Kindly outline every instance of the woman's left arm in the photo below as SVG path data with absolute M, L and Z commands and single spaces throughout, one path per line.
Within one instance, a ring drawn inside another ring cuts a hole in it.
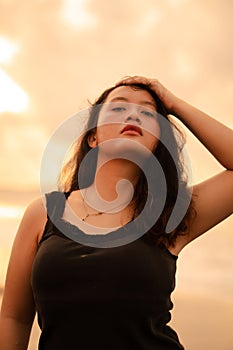
M 229 170 L 233 170 L 233 131 L 229 128 L 213 118 L 182 100 L 177 98 L 174 102 L 170 113 L 179 119 L 199 140 L 210 152 L 216 159 L 224 168 Z
M 233 131 L 229 128 L 196 108 L 177 98 L 174 102 L 172 108 L 171 113 L 181 121 L 198 139 L 210 152 L 215 158 L 225 169 L 217 175 L 210 178 L 205 181 L 198 184 L 193 187 L 193 194 L 196 216 L 192 223 L 189 234 L 185 240 L 181 239 L 181 248 L 188 243 L 208 230 L 213 227 L 233 213 Z
M 180 250 L 191 241 L 222 221 L 233 213 L 233 131 L 229 128 L 213 118 L 182 100 L 177 97 L 163 86 L 157 79 L 149 79 L 142 77 L 133 77 L 124 79 L 118 83 L 130 84 L 137 83 L 145 84 L 154 90 L 163 103 L 169 114 L 173 115 L 181 121 L 199 140 L 225 169 L 217 175 L 210 178 L 205 181 L 198 184 L 193 187 L 193 194 L 196 216 L 191 225 L 189 234 L 180 238 L 179 246 Z

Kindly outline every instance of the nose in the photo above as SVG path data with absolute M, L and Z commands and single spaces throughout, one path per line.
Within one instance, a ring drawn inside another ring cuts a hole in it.
M 139 124 L 139 125 L 141 124 L 141 120 L 137 114 L 133 114 L 133 113 L 129 115 L 128 115 L 125 121 L 128 122 L 134 121 L 135 122 Z

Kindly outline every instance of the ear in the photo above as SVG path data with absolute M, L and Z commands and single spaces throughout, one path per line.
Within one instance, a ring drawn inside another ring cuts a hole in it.
M 88 143 L 91 148 L 95 148 L 97 145 L 98 144 L 97 139 L 96 133 L 92 133 L 88 138 Z

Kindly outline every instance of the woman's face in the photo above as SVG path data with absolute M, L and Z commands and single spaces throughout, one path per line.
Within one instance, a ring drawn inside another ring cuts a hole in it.
M 114 149 L 119 148 L 124 148 L 135 146 L 137 149 L 141 144 L 149 151 L 153 152 L 158 143 L 159 137 L 159 124 L 157 118 L 157 113 L 155 101 L 148 91 L 139 89 L 135 89 L 129 86 L 120 86 L 116 88 L 109 94 L 100 111 L 98 120 L 97 129 L 94 140 L 91 147 L 99 146 L 105 141 L 114 140 Z M 134 143 L 127 141 L 129 140 L 134 141 Z

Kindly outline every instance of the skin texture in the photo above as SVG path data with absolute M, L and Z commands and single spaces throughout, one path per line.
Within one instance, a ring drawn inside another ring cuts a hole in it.
M 156 107 L 152 98 L 147 91 L 135 90 L 128 86 L 123 86 L 116 89 L 110 93 L 100 112 L 98 121 L 97 130 L 88 143 L 92 148 L 99 146 L 98 162 L 97 166 L 98 170 L 96 174 L 94 184 L 91 189 L 92 193 L 89 197 L 94 197 L 94 186 L 102 198 L 111 201 L 117 196 L 116 189 L 117 182 L 122 179 L 126 179 L 135 184 L 138 174 L 138 167 L 133 163 L 128 160 L 119 157 L 127 155 L 130 160 L 132 153 L 136 153 L 137 157 L 145 158 L 156 148 L 158 141 L 159 127 L 156 115 Z M 140 128 L 142 134 L 131 132 L 122 132 L 127 125 L 131 125 Z M 113 142 L 105 146 L 104 142 L 112 140 Z M 144 148 L 148 150 L 148 154 L 145 155 Z M 104 180 L 108 176 L 107 186 Z
M 141 101 L 148 102 L 149 96 L 140 91 L 140 97 L 130 93 L 128 85 L 138 83 L 147 84 L 154 90 L 161 100 L 169 113 L 181 121 L 211 153 L 223 168 L 221 172 L 201 183 L 194 186 L 193 193 L 195 197 L 195 204 L 196 216 L 187 235 L 178 237 L 174 247 L 168 247 L 173 254 L 178 254 L 187 244 L 213 227 L 232 214 L 233 210 L 233 131 L 209 116 L 177 97 L 163 86 L 158 80 L 135 76 L 135 77 L 124 79 L 118 82 L 127 86 L 118 88 L 110 94 L 106 102 L 111 102 L 111 99 L 127 94 L 128 102 L 143 105 Z M 33 260 L 47 219 L 42 198 L 34 201 L 27 209 L 22 220 L 16 236 L 9 264 L 0 319 L 0 348 L 5 350 L 26 349 L 31 327 L 35 313 L 34 303 L 30 286 L 30 276 Z M 128 161 L 117 159 L 108 163 L 100 169 L 95 178 L 95 185 L 102 197 L 110 202 L 116 198 L 116 184 L 121 178 L 129 179 L 133 184 L 137 179 L 137 167 Z M 155 135 L 146 134 L 147 138 L 133 135 L 120 135 L 121 126 L 129 121 L 137 124 L 139 117 L 141 124 L 146 123 L 145 119 L 133 109 L 133 113 L 126 115 L 121 124 L 101 126 L 89 141 L 92 148 L 105 141 L 106 134 L 111 138 L 119 138 L 127 147 L 127 140 L 131 139 L 142 144 L 150 150 L 156 146 L 157 140 Z M 126 207 L 120 214 L 108 214 L 90 217 L 89 223 L 101 227 L 105 223 L 109 227 L 114 227 L 127 222 L 131 216 L 130 207 Z M 69 204 L 76 214 L 81 217 L 85 214 L 80 195 L 80 191 L 74 191 L 69 198 Z M 100 121 L 106 117 L 106 110 L 102 109 L 100 117 Z M 156 118 L 152 123 L 158 133 Z M 110 156 L 103 150 L 100 157 Z M 89 206 L 89 210 L 94 209 Z
M 97 171 L 94 182 L 84 194 L 86 204 L 84 209 L 82 203 L 82 196 L 80 191 L 73 191 L 68 200 L 69 207 L 76 213 L 77 217 L 85 217 L 87 208 L 88 213 L 94 213 L 97 211 L 108 211 L 109 207 L 117 208 L 122 206 L 123 209 L 113 214 L 104 214 L 98 217 L 94 216 L 89 216 L 86 222 L 94 226 L 94 231 L 96 231 L 96 227 L 114 229 L 123 225 L 132 219 L 133 211 L 131 205 L 121 205 L 130 202 L 132 192 L 131 192 L 126 184 L 121 183 L 119 194 L 116 191 L 117 185 L 122 180 L 128 180 L 132 185 L 136 184 L 138 178 L 139 170 L 135 164 L 129 160 L 134 153 L 138 159 L 141 158 L 142 163 L 148 157 L 158 144 L 159 126 L 157 119 L 156 106 L 154 101 L 149 92 L 142 90 L 137 90 L 133 89 L 129 86 L 121 86 L 110 93 L 102 107 L 99 115 L 96 133 L 91 136 L 89 140 L 89 144 L 91 148 L 99 147 Z M 65 211 L 63 218 L 77 225 L 87 233 L 93 233 L 88 224 L 75 220 L 67 205 Z M 140 133 L 127 131 L 123 133 L 124 128 L 129 125 L 140 128 Z M 103 208 L 100 204 L 101 199 L 108 202 Z M 127 155 L 128 159 L 122 159 L 121 156 Z M 108 179 L 107 184 L 104 179 Z M 102 233 L 106 233 L 105 229 Z
M 113 139 L 117 137 L 124 139 L 130 137 L 145 146 L 151 151 L 155 148 L 158 140 L 156 136 L 159 134 L 159 128 L 156 116 L 156 107 L 151 96 L 147 91 L 139 90 L 134 90 L 129 86 L 121 86 L 112 91 L 109 95 L 99 114 L 98 125 L 95 142 L 96 145 L 108 139 Z M 121 129 L 127 124 L 131 124 L 141 127 L 143 134 L 141 135 L 130 135 L 121 134 Z

